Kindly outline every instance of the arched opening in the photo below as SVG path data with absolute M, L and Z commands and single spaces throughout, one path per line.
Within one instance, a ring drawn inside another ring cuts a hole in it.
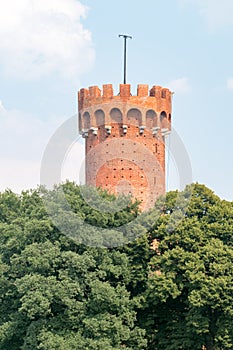
M 96 111 L 95 112 L 96 124 L 97 127 L 104 127 L 105 123 L 105 115 L 103 111 L 103 110 L 100 109 Z
M 162 112 L 161 112 L 160 116 L 160 120 L 161 128 L 168 128 L 168 124 L 167 115 L 165 111 L 164 111 Z
M 112 123 L 121 123 L 122 125 L 123 121 L 123 116 L 121 111 L 117 108 L 113 108 L 110 112 L 110 115 Z
M 85 130 L 89 130 L 91 125 L 90 124 L 90 114 L 87 112 L 86 111 L 83 115 L 83 127 Z
M 152 129 L 152 128 L 157 126 L 157 116 L 154 110 L 148 110 L 146 113 L 146 126 L 148 129 Z
M 127 114 L 127 120 L 130 125 L 134 125 L 141 126 L 142 124 L 142 115 L 140 111 L 141 110 L 139 110 L 135 108 L 131 109 L 130 109 Z
M 168 119 L 169 123 L 171 123 L 171 114 L 169 114 Z
M 103 110 L 99 109 L 100 110 L 96 110 L 94 114 L 95 116 L 96 122 L 96 126 L 99 130 L 98 134 L 100 142 L 102 142 L 105 138 L 106 133 L 105 126 L 105 112 L 104 114 Z

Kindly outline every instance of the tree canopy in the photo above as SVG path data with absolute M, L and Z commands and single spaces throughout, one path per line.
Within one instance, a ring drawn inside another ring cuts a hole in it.
M 50 191 L 42 189 L 24 191 L 19 196 L 8 190 L 0 195 L 0 350 L 84 350 L 88 349 L 113 350 L 127 349 L 132 350 L 220 350 L 233 349 L 233 204 L 221 199 L 203 185 L 195 184 L 188 186 L 183 192 L 173 191 L 157 202 L 155 208 L 141 215 L 137 202 L 132 203 L 125 197 L 117 198 L 100 190 L 82 189 L 73 183 L 68 182 Z M 91 197 L 97 205 L 90 205 L 87 201 Z M 101 247 L 106 238 L 112 244 Z M 114 204 L 117 210 L 106 210 Z M 61 199 L 60 188 L 64 195 Z
M 181 195 L 179 200 L 175 203 L 173 193 L 168 194 L 164 208 L 164 213 L 150 232 L 151 240 L 156 239 L 158 243 L 156 251 L 150 261 L 150 268 L 146 301 L 147 305 L 147 315 L 150 322 L 148 329 L 151 334 L 149 349 L 163 349 L 170 350 L 184 349 L 188 350 L 205 348 L 208 350 L 233 349 L 233 330 L 232 326 L 233 316 L 233 247 L 232 243 L 233 223 L 233 204 L 219 199 L 212 191 L 201 185 L 195 184 L 192 188 L 191 200 L 182 218 L 174 229 L 169 221 L 172 211 L 178 219 L 189 187 Z M 166 226 L 171 228 L 166 230 Z

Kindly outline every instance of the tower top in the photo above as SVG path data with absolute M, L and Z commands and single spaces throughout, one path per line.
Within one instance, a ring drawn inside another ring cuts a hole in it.
M 169 89 L 158 86 L 153 86 L 150 90 L 148 84 L 139 84 L 137 87 L 137 95 L 131 95 L 131 88 L 130 84 L 120 84 L 120 93 L 114 96 L 114 93 L 112 84 L 104 84 L 102 90 L 97 86 L 92 86 L 87 89 L 84 88 L 79 91 L 78 96 L 79 124 L 79 130 L 82 135 L 88 135 L 87 131 L 102 125 L 108 126 L 116 122 L 123 125 L 128 125 L 133 124 L 137 125 L 140 130 L 146 129 L 155 135 L 160 135 L 160 129 L 163 137 L 170 129 L 172 104 L 171 97 L 172 93 Z M 101 113 L 102 117 L 98 118 Z
M 91 86 L 88 88 L 82 88 L 78 93 L 78 98 L 79 112 L 94 105 L 110 104 L 119 103 L 123 103 L 139 105 L 146 108 L 150 106 L 158 110 L 169 110 L 169 113 L 171 113 L 171 100 L 172 92 L 168 88 L 164 88 L 160 86 L 154 85 L 150 90 L 148 84 L 137 84 L 137 94 L 132 96 L 131 89 L 131 84 L 120 84 L 119 94 L 114 95 L 113 84 L 104 84 L 101 89 L 97 86 Z
M 86 156 L 86 183 L 93 186 L 100 187 L 114 193 L 120 193 L 129 194 L 143 202 L 140 207 L 144 210 L 153 206 L 157 197 L 165 193 L 165 138 L 169 135 L 171 128 L 171 90 L 156 85 L 151 88 L 146 84 L 139 84 L 135 95 L 131 94 L 131 84 L 120 84 L 119 94 L 114 94 L 112 84 L 104 84 L 101 90 L 98 86 L 80 89 L 78 99 L 79 106 L 78 125 L 80 134 L 85 138 Z

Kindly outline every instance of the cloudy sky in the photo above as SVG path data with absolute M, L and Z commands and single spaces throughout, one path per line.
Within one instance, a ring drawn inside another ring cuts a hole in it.
M 167 86 L 175 92 L 173 99 L 173 126 L 182 140 L 192 165 L 193 181 L 204 183 L 224 199 L 233 200 L 233 164 L 232 159 L 233 139 L 232 135 L 233 121 L 232 103 L 233 99 L 233 0 L 147 0 L 143 2 L 128 0 L 109 1 L 105 0 L 91 1 L 61 0 L 0 0 L 1 9 L 0 16 L 0 157 L 1 164 L 0 179 L 0 190 L 11 188 L 16 191 L 36 186 L 40 181 L 41 160 L 47 144 L 60 125 L 77 113 L 77 91 L 82 87 L 112 83 L 118 93 L 118 85 L 122 80 L 122 43 L 117 34 L 126 33 L 134 37 L 128 43 L 128 80 L 134 92 L 138 83 Z M 62 172 L 63 177 L 73 176 L 78 170 L 71 167 L 75 162 L 80 163 L 81 149 L 79 144 L 73 147 L 77 151 L 66 158 Z M 176 186 L 174 178 L 179 177 L 180 167 L 175 174 L 175 164 L 170 164 L 168 188 Z M 183 164 L 184 171 L 187 164 Z

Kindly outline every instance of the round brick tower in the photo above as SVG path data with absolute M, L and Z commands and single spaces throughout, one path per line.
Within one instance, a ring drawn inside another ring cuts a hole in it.
M 88 89 L 81 89 L 78 94 L 79 118 L 79 131 L 85 139 L 86 155 L 86 184 L 102 188 L 116 194 L 121 193 L 129 194 L 141 201 L 141 209 L 146 210 L 153 206 L 157 197 L 165 193 L 165 148 L 164 139 L 170 133 L 171 115 L 171 93 L 170 89 L 154 86 L 149 90 L 148 85 L 137 85 L 137 96 L 132 96 L 130 84 L 120 84 L 120 93 L 114 96 L 112 84 L 103 85 L 102 91 L 97 86 L 93 86 Z

